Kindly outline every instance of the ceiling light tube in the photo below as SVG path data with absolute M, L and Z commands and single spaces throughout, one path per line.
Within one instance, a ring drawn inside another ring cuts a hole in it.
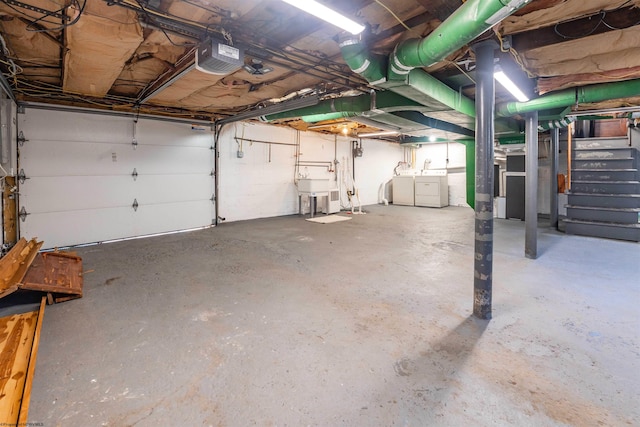
M 285 2 L 325 21 L 356 35 L 362 32 L 366 27 L 356 22 L 325 6 L 314 0 L 282 0 Z
M 494 78 L 506 89 L 520 102 L 526 102 L 530 100 L 504 72 L 500 67 L 496 67 L 494 73 Z
M 397 135 L 400 133 L 396 131 L 383 131 L 381 132 L 363 133 L 356 135 L 360 138 L 373 137 L 384 136 L 388 136 Z

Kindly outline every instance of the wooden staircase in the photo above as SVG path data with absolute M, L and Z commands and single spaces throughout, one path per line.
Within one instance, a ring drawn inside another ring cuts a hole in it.
M 572 234 L 640 242 L 640 192 L 639 153 L 637 149 L 630 147 L 628 137 L 609 137 L 607 138 L 576 138 L 572 152 L 571 189 L 568 195 L 567 216 L 565 222 L 567 234 Z

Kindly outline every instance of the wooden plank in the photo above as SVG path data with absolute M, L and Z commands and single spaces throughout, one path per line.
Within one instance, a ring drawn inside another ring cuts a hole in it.
M 2 206 L 3 223 L 4 243 L 11 245 L 17 242 L 17 220 L 16 193 L 11 191 L 16 185 L 16 177 L 7 176 L 5 179 L 5 184 L 3 193 Z
M 0 261 L 0 293 L 13 285 L 12 279 L 19 266 L 20 255 L 27 245 L 26 239 L 22 238 L 18 242 Z
M 38 311 L 37 311 L 0 318 L 0 425 L 17 425 L 21 406 L 28 367 L 37 321 Z
M 17 270 L 12 280 L 13 280 L 17 283 L 21 283 L 33 261 L 38 254 L 38 252 L 44 242 L 36 242 L 35 240 L 31 240 L 28 244 L 28 247 L 23 250 L 23 258 L 19 265 Z
M 39 291 L 58 294 L 71 295 L 75 297 L 81 297 L 83 285 L 82 258 L 69 254 L 57 252 L 52 253 L 38 254 L 20 286 L 21 289 Z M 63 297 L 59 295 L 55 297 Z
M 28 414 L 30 402 L 30 397 L 35 369 L 39 344 L 46 301 L 46 297 L 42 297 L 34 333 L 28 365 L 23 393 L 21 400 L 21 406 L 19 411 L 18 424 L 21 426 L 26 425 L 28 418 Z
M 0 261 L 0 298 L 16 290 L 16 285 L 21 282 L 25 275 L 27 270 L 35 257 L 43 242 L 38 242 L 34 239 L 28 242 L 23 237 Z

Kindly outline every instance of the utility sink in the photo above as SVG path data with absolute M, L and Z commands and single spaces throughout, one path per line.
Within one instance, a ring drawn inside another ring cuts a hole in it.
M 298 192 L 308 192 L 312 193 L 317 192 L 325 192 L 329 191 L 329 179 L 300 179 L 298 182 Z

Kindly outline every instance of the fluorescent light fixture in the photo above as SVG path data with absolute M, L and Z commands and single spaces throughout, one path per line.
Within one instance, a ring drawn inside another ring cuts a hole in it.
M 494 78 L 506 89 L 520 102 L 526 102 L 530 100 L 502 70 L 501 68 L 496 67 L 494 74 Z
M 360 138 L 373 137 L 384 136 L 388 136 L 397 135 L 400 133 L 396 131 L 383 131 L 381 132 L 364 133 L 356 135 Z
M 362 32 L 366 27 L 346 17 L 314 0 L 282 0 L 285 2 L 325 21 L 356 35 Z

